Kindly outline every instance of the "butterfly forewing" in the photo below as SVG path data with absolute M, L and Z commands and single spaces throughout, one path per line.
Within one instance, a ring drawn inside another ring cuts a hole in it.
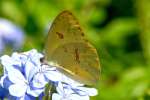
M 54 62 L 58 64 L 57 68 L 62 72 L 67 75 L 74 79 L 75 79 L 80 82 L 89 85 L 94 84 L 99 80 L 100 70 L 99 61 L 97 53 L 93 46 L 86 41 L 84 35 L 84 34 L 81 29 L 78 22 L 74 16 L 68 11 L 64 11 L 57 16 L 52 25 L 48 34 L 48 35 L 46 43 L 45 52 L 46 59 L 50 62 Z
M 60 13 L 56 18 L 52 24 L 52 25 L 49 31 L 46 44 L 46 54 L 49 53 L 47 54 L 51 55 L 53 52 L 59 45 L 71 42 L 84 41 L 85 41 L 84 36 L 84 34 L 79 26 L 79 24 L 75 17 L 72 15 L 73 14 L 67 11 L 63 11 L 65 12 Z M 48 58 L 48 60 L 50 56 L 47 56 Z

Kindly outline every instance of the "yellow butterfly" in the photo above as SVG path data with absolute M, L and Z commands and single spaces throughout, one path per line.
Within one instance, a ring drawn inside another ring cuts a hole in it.
M 45 53 L 46 59 L 50 64 L 50 62 L 54 62 L 58 64 L 57 69 L 62 72 L 66 75 L 78 81 L 87 85 L 92 85 L 97 83 L 99 79 L 100 75 L 100 66 L 97 52 L 95 48 L 86 40 L 83 32 L 81 29 L 79 24 L 77 20 L 72 14 L 71 12 L 67 11 L 63 11 L 57 16 L 52 25 L 49 31 L 45 46 Z

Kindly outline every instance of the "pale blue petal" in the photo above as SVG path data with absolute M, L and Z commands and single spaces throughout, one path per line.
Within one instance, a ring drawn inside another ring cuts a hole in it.
M 16 52 L 14 53 L 13 53 L 11 57 L 14 61 L 13 60 L 13 65 L 19 65 L 17 66 L 21 67 L 22 62 L 20 58 L 21 56 L 21 54 L 19 54 Z
M 5 55 L 0 58 L 1 60 L 1 62 L 3 66 L 4 67 L 5 67 L 7 71 L 10 70 L 11 70 L 13 63 L 13 61 L 9 56 Z
M 38 72 L 42 72 L 45 76 L 45 77 L 51 81 L 55 82 L 58 81 L 56 82 L 61 81 L 62 78 L 61 75 L 62 77 L 61 73 L 56 70 L 56 67 L 52 67 L 47 65 L 42 65 L 40 69 L 39 68 L 40 71 Z
M 5 75 L 1 77 L 0 82 L 0 84 L 3 88 L 4 86 L 3 82 L 4 84 L 4 79 L 8 76 L 6 75 Z
M 29 86 L 27 89 L 27 93 L 32 96 L 37 97 L 43 92 L 44 92 L 45 89 L 43 88 L 32 90 Z
M 61 95 L 63 96 L 66 95 L 74 93 L 74 92 L 70 87 L 69 85 L 61 84 L 63 83 L 59 82 L 57 87 L 56 88 L 57 92 Z
M 84 95 L 85 94 L 89 96 L 96 96 L 98 93 L 96 89 L 94 88 L 81 87 L 77 87 L 77 89 L 82 90 L 77 92 L 79 92 L 79 94 Z
M 80 96 L 76 94 L 70 94 L 72 95 L 68 96 L 66 100 L 89 100 L 89 96 Z
M 43 74 L 44 73 L 37 73 L 34 77 L 32 83 L 33 81 L 33 86 L 38 88 L 42 88 L 48 83 L 48 79 L 47 81 L 46 79 Z
M 17 100 L 26 100 L 25 97 L 25 96 L 22 97 Z M 30 100 L 29 98 L 28 100 Z
M 37 50 L 36 49 L 32 49 L 32 50 L 27 51 L 23 53 L 23 54 L 32 56 L 36 54 L 34 53 L 37 53 Z
M 30 82 L 30 80 L 31 80 L 35 73 L 37 73 L 38 70 L 41 66 L 40 58 L 43 57 L 40 53 L 37 52 L 37 50 L 33 49 L 27 52 L 24 53 L 29 55 L 29 58 L 27 62 L 26 63 L 25 67 L 26 69 L 25 70 L 26 76 Z
M 11 82 L 21 84 L 22 82 L 22 84 L 26 82 L 25 78 L 24 77 L 20 71 L 16 69 L 12 69 L 9 73 L 8 71 L 8 77 Z
M 10 94 L 13 96 L 19 97 L 24 96 L 26 91 L 27 87 L 26 85 L 18 84 L 14 84 L 10 86 L 9 89 Z
M 43 58 L 43 55 L 39 53 L 38 53 L 36 49 L 33 49 L 27 52 L 24 53 L 30 56 L 30 61 L 36 65 L 34 66 L 40 65 L 41 64 L 40 59 L 42 56 Z
M 50 81 L 57 82 L 62 80 L 62 74 L 56 71 L 47 71 L 44 73 L 45 75 Z
M 56 93 L 53 93 L 52 96 L 52 100 L 64 100 L 60 98 L 62 98 L 63 97 Z
M 34 50 L 34 55 L 31 56 L 31 60 L 37 65 L 41 65 L 40 58 L 42 58 L 44 56 L 36 51 L 38 50 Z
M 23 53 L 17 53 L 18 54 L 18 58 L 17 57 L 16 58 L 14 56 L 15 60 L 18 59 L 20 63 L 21 62 L 22 65 L 25 65 L 27 61 L 30 58 L 28 57 L 29 56 Z M 23 67 L 23 66 L 22 66 Z
M 83 86 L 85 85 L 83 84 L 82 84 L 74 80 L 63 74 L 62 75 L 62 82 L 66 83 L 72 86 L 72 87 Z
M 80 96 L 76 94 L 72 94 L 63 96 L 59 94 L 55 93 L 53 93 L 52 96 L 52 100 L 89 100 L 89 96 Z
M 43 66 L 46 70 L 53 71 L 57 71 L 56 67 L 48 65 L 42 65 L 42 68 Z M 60 72 L 59 71 L 59 73 L 60 73 Z
M 35 67 L 32 63 L 28 61 L 27 63 L 26 61 L 25 70 L 25 75 L 28 81 L 30 81 L 35 73 L 37 72 Z
M 37 100 L 35 97 L 31 96 L 26 94 L 22 100 Z
M 70 94 L 74 94 L 75 93 L 69 85 L 63 84 L 63 90 L 65 94 L 66 95 Z
M 9 86 L 13 84 L 8 78 L 8 77 L 7 75 L 5 79 L 4 77 L 3 83 L 3 87 L 7 89 L 8 89 Z
M 64 94 L 63 85 L 61 82 L 59 82 L 57 87 L 56 88 L 56 89 L 58 93 L 63 95 Z
M 11 66 L 15 64 L 20 64 L 20 62 L 15 60 L 11 57 L 7 56 L 9 55 L 5 55 L 1 57 L 1 62 L 3 66 Z

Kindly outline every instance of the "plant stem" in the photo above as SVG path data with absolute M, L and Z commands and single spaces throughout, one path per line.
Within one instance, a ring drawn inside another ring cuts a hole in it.
M 137 14 L 139 19 L 140 24 L 139 22 L 139 25 L 141 29 L 141 33 L 140 35 L 143 48 L 143 50 L 144 56 L 148 65 L 150 65 L 150 10 L 149 12 L 150 8 L 150 0 L 136 0 L 135 4 L 136 3 Z
M 52 100 L 52 92 L 53 86 L 51 82 L 48 83 L 50 84 L 47 84 L 44 95 L 43 100 Z

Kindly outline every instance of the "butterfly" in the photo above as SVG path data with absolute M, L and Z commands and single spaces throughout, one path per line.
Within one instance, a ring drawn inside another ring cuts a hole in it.
M 100 67 L 99 58 L 96 50 L 88 41 L 85 37 L 85 36 L 80 26 L 78 21 L 70 11 L 63 11 L 57 16 L 52 24 L 50 29 L 48 33 L 47 39 L 45 45 L 45 56 L 46 60 L 50 63 L 51 62 L 57 63 L 57 66 L 56 66 L 59 71 L 81 83 L 83 83 L 87 85 L 92 85 L 96 84 L 99 80 L 100 76 Z

